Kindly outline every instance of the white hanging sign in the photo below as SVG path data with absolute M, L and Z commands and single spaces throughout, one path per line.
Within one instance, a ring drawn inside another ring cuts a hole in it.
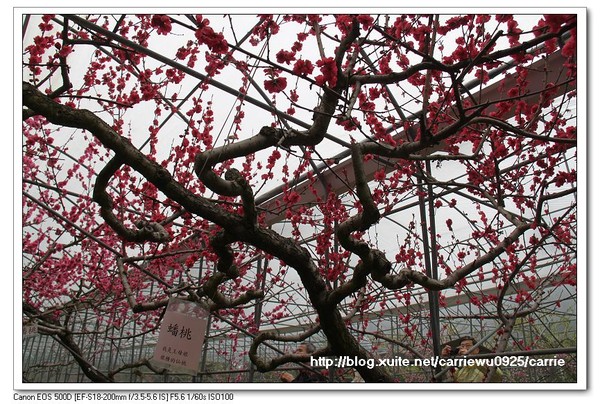
M 174 370 L 194 375 L 198 372 L 208 320 L 209 312 L 196 303 L 176 298 L 171 298 L 167 307 L 160 330 L 159 339 L 154 351 L 153 360 L 156 364 Z

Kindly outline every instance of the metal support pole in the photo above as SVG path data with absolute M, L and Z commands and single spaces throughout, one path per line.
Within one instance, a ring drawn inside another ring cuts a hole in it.
M 437 268 L 437 250 L 435 247 L 436 242 L 435 237 L 435 220 L 432 201 L 433 201 L 433 191 L 431 185 L 427 185 L 428 203 L 429 209 L 427 213 L 424 196 L 419 196 L 420 203 L 419 204 L 421 220 L 421 226 L 425 263 L 426 275 L 433 279 L 438 279 Z M 433 355 L 437 357 L 441 355 L 440 344 L 439 300 L 437 291 L 427 290 L 430 319 L 430 325 L 432 337 L 433 351 Z M 430 175 L 430 164 L 426 161 L 426 172 Z M 419 177 L 418 182 L 419 187 L 423 188 L 423 180 Z M 435 373 L 439 373 L 441 369 L 439 366 L 435 369 Z M 431 228 L 428 230 L 428 221 Z
M 260 282 L 260 289 L 263 290 L 265 286 L 266 272 L 268 265 L 268 260 L 264 258 L 264 263 L 262 259 L 263 258 L 259 258 L 256 265 L 257 267 L 257 272 L 262 271 L 262 276 Z M 257 331 L 260 329 L 263 303 L 262 300 L 258 300 L 255 306 L 254 323 Z M 256 368 L 254 364 L 250 360 L 249 367 L 248 382 L 252 383 L 254 380 L 254 376 Z

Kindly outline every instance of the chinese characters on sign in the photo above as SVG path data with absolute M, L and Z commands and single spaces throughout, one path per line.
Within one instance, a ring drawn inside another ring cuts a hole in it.
M 168 324 L 168 326 L 167 331 L 174 336 L 179 336 L 180 338 L 184 338 L 188 340 L 191 340 L 191 329 L 187 327 L 183 326 L 181 327 L 181 331 L 179 331 L 180 327 L 179 328 L 179 324 Z
M 154 352 L 153 360 L 170 369 L 176 370 L 195 375 L 198 371 L 207 324 L 208 312 L 195 303 L 175 298 L 172 298 L 169 302 L 162 324 L 157 345 Z
M 23 325 L 23 332 L 22 334 L 23 338 L 29 338 L 34 337 L 38 335 L 38 325 L 34 323 L 30 323 L 30 324 Z

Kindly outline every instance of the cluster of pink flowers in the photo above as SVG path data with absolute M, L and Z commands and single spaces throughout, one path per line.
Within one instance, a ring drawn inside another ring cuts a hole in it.
M 203 19 L 201 15 L 195 17 L 199 24 L 199 28 L 195 31 L 195 36 L 201 45 L 207 45 L 212 52 L 222 54 L 227 53 L 229 46 L 222 33 L 218 33 L 214 31 L 212 27 L 210 27 L 210 21 L 207 19 Z

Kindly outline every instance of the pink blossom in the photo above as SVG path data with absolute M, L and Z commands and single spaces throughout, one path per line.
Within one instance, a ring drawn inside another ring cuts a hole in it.
M 278 78 L 269 79 L 264 81 L 264 85 L 265 89 L 271 93 L 278 93 L 284 90 L 287 86 L 287 82 L 286 78 L 282 77 L 276 77 Z
M 293 70 L 294 74 L 300 75 L 300 76 L 304 75 L 308 75 L 312 73 L 314 69 L 314 67 L 311 61 L 309 60 L 308 60 L 298 59 L 294 65 Z
M 338 70 L 337 66 L 333 57 L 327 57 L 317 61 L 317 66 L 321 69 L 322 75 L 315 78 L 320 85 L 327 84 L 332 88 L 336 86 L 337 82 L 337 76 Z
M 282 49 L 276 54 L 276 58 L 278 63 L 284 63 L 289 65 L 295 58 L 295 52 L 287 51 Z
M 172 29 L 171 20 L 168 16 L 164 15 L 154 15 L 151 20 L 151 23 L 152 27 L 157 29 L 158 34 L 165 35 L 167 35 L 171 30 Z

